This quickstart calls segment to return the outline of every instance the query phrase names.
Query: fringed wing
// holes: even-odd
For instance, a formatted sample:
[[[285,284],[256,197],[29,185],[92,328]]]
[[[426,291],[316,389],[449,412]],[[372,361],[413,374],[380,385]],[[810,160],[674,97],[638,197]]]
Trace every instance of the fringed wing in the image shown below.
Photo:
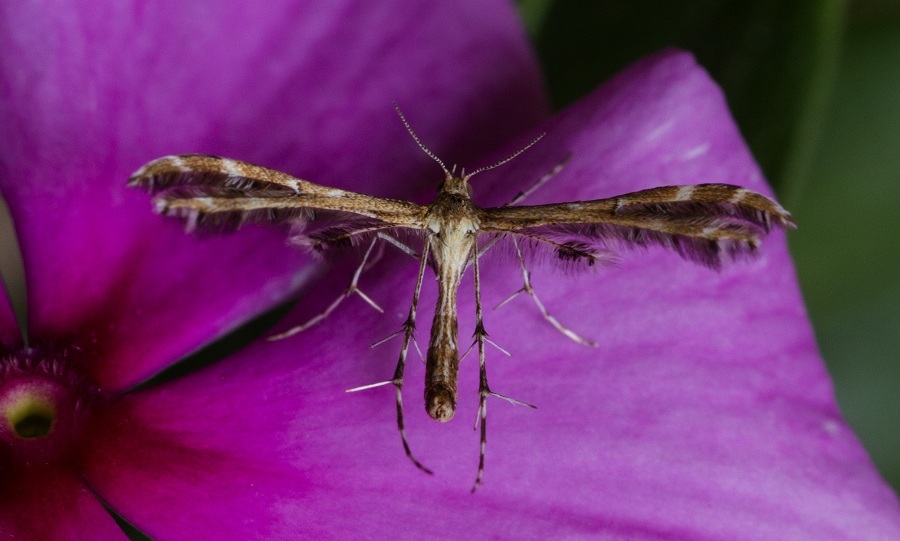
[[[191,231],[199,226],[221,230],[234,230],[248,222],[291,223],[298,244],[307,245],[317,250],[353,242],[355,235],[365,235],[382,230],[398,228],[422,228],[425,207],[408,202],[374,197],[311,183],[274,170],[245,162],[207,155],[180,155],[160,158],[145,165],[133,174],[127,185],[145,188],[153,195],[156,211],[161,214],[183,218]]]
[[[618,260],[618,254],[607,246],[595,242],[585,242],[549,233],[536,229],[525,229],[512,233],[501,233],[485,234],[481,236],[483,240],[479,249],[483,253],[489,250],[506,258],[517,258],[517,246],[521,255],[538,264],[550,263],[566,271],[580,271],[588,267],[600,267],[615,264]]]
[[[553,247],[560,260],[590,264],[608,259],[608,253],[616,249],[658,245],[675,251],[684,258],[718,269],[726,260],[753,255],[763,235],[769,232],[772,226],[795,227],[795,223],[788,212],[771,199],[745,188],[722,183],[653,188],[606,199],[546,205],[485,209],[480,228],[487,233],[510,234]]]

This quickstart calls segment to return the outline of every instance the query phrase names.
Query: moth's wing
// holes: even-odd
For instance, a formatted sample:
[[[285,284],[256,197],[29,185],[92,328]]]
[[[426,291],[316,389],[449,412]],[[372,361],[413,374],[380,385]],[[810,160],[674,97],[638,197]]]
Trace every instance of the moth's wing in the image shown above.
[[[796,227],[791,215],[776,202],[760,194],[742,187],[724,184],[701,184],[653,188],[606,199],[545,205],[485,209],[480,225],[483,232],[520,237],[538,246],[544,245],[553,249],[557,258],[566,261],[591,265],[608,260],[608,254],[618,249],[658,245],[671,249],[687,259],[718,269],[725,260],[754,254],[762,236],[769,232],[772,226]]]
[[[250,222],[288,223],[292,225],[297,242],[319,250],[332,246],[353,242],[360,237],[382,230],[401,228],[421,229],[426,208],[410,202],[375,197],[315,184],[278,171],[245,162],[213,156],[195,154],[163,157],[148,163],[133,174],[127,185],[145,188],[155,196],[154,201],[157,213],[184,218],[190,231],[199,226],[223,230],[232,230]]]

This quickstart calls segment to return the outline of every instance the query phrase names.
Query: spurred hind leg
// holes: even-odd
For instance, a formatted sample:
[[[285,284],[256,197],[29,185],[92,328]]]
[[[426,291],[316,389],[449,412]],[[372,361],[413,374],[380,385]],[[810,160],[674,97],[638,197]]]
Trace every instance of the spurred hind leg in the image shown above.
[[[357,294],[371,306],[379,312],[385,312],[375,302],[358,288],[358,281],[364,269],[378,237],[373,238],[366,251],[360,264],[354,273],[350,284],[344,292],[324,310],[306,322],[281,333],[268,337],[269,341],[280,340],[286,338],[303,331],[309,328],[325,319],[346,299],[355,293]]]
[[[530,272],[527,270],[521,250],[516,239],[512,238],[523,275],[523,280],[524,284],[522,288],[514,293],[496,306],[494,309],[499,308],[523,292],[529,295],[534,301],[544,318],[560,332],[572,340],[585,346],[597,347],[597,343],[585,339],[581,337],[573,331],[564,326],[551,314],[547,310],[535,293],[530,280]]]

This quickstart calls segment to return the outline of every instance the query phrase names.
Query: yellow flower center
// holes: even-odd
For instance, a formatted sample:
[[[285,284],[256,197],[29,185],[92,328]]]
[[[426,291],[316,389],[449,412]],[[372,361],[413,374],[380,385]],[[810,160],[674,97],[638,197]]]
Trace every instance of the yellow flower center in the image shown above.
[[[17,396],[9,397],[4,401],[3,414],[14,433],[20,438],[27,439],[45,437],[53,431],[56,419],[56,413],[52,403],[39,394],[23,392]]]

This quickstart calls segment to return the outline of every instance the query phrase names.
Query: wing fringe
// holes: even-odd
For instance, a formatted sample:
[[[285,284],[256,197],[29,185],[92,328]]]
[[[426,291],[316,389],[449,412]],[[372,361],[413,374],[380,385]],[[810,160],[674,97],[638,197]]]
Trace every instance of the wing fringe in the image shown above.
[[[589,251],[600,254],[617,252],[625,250],[643,249],[652,246],[659,246],[673,251],[683,258],[718,270],[725,263],[733,260],[751,258],[756,255],[760,242],[755,228],[729,223],[712,224],[705,221],[703,229],[713,230],[721,236],[715,238],[674,233],[646,228],[604,223],[580,224],[564,224],[534,228],[528,228],[515,234],[548,239],[560,244],[578,247],[582,252]],[[562,260],[568,259],[566,253],[559,253],[558,257]]]

